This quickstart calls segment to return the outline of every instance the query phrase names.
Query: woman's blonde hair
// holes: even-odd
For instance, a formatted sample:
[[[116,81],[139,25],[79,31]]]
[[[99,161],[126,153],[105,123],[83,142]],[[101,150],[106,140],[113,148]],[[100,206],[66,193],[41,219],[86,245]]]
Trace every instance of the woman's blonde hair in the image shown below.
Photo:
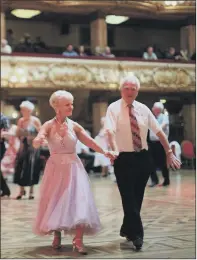
[[[68,100],[72,100],[74,99],[73,95],[69,92],[64,90],[59,90],[55,92],[51,95],[51,96],[49,100],[49,102],[52,108],[55,109],[56,109],[58,105],[58,101],[63,98],[64,98]]]
[[[35,107],[34,104],[29,101],[24,101],[20,104],[20,108],[26,108],[31,111],[33,111]]]

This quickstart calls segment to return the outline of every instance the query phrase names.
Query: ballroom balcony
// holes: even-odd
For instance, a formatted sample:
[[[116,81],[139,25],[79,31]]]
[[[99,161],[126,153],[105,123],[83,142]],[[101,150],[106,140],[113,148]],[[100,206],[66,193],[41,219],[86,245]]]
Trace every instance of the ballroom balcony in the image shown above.
[[[194,92],[196,84],[195,71],[195,63],[180,62],[168,60],[146,61],[141,59],[131,58],[120,58],[108,59],[100,57],[74,58],[69,58],[59,55],[33,54],[15,53],[11,55],[1,55],[1,86],[4,88],[20,88],[49,89],[64,89],[62,88],[73,89],[102,90],[114,91],[118,90],[120,79],[129,74],[134,73],[139,79],[141,83],[141,91],[148,92]]]

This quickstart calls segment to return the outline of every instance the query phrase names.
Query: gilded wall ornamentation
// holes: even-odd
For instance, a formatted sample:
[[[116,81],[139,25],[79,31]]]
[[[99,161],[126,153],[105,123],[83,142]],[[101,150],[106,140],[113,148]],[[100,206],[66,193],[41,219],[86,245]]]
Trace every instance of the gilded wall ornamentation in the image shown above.
[[[16,87],[49,88],[73,88],[92,89],[99,90],[103,89],[110,90],[118,90],[120,79],[125,76],[132,73],[138,77],[141,83],[142,90],[147,91],[195,91],[196,78],[195,77],[195,64],[179,63],[172,63],[137,61],[100,60],[82,59],[49,58],[41,57],[29,57],[7,56],[1,56],[1,83],[3,88]]]

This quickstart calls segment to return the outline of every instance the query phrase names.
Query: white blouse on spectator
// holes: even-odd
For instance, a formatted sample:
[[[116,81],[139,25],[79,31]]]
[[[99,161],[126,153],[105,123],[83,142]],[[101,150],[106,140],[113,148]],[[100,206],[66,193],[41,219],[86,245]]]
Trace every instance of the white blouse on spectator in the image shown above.
[[[7,54],[11,54],[12,53],[12,49],[11,46],[7,45],[3,47],[1,47],[1,53]]]
[[[114,132],[119,152],[134,152],[133,145],[132,136],[129,115],[128,106],[123,99],[119,99],[119,100],[110,104],[107,110],[106,118],[105,123],[105,130],[109,130]],[[135,116],[136,116],[140,130],[140,134],[142,143],[142,149],[148,150],[147,139],[147,135],[148,129],[152,130],[156,134],[161,131],[161,127],[148,107],[140,102],[134,101],[133,103]]]

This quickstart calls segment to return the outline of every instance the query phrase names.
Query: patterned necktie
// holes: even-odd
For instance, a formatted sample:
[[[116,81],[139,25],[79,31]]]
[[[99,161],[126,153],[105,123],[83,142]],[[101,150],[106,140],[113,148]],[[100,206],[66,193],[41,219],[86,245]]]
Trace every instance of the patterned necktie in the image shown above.
[[[140,135],[140,131],[138,123],[135,115],[134,114],[134,109],[132,105],[128,105],[129,113],[130,124],[131,128],[133,143],[133,147],[135,151],[140,151],[142,148],[142,143]]]

